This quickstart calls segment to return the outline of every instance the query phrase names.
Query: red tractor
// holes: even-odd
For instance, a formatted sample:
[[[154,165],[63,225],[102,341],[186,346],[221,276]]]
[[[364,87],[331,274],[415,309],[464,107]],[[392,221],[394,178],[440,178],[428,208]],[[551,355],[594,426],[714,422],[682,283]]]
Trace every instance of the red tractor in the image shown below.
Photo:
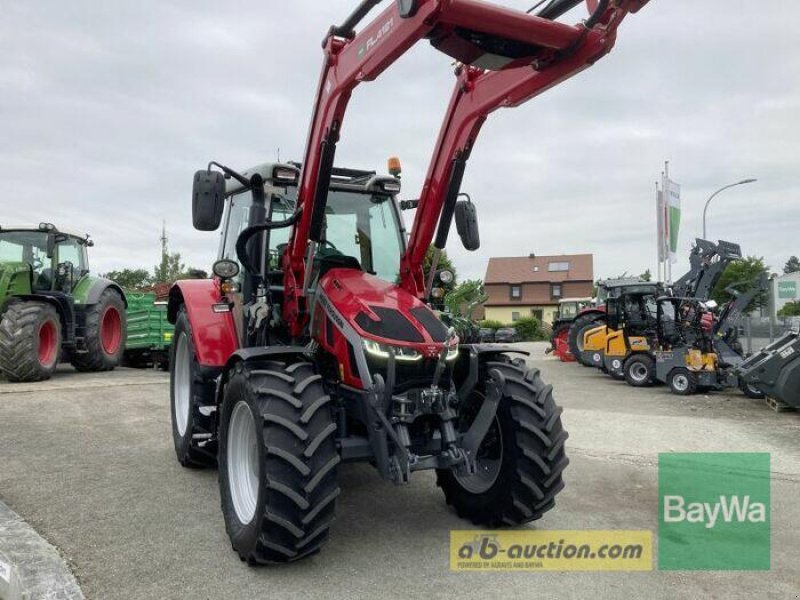
[[[214,162],[194,176],[193,225],[204,232],[224,228],[213,280],[180,281],[170,291],[168,314],[175,327],[171,364],[171,400],[175,449],[180,463],[191,467],[217,464],[224,519],[234,550],[250,564],[294,561],[317,551],[328,538],[339,490],[336,467],[343,462],[370,462],[384,479],[404,485],[415,471],[434,470],[447,502],[461,516],[482,526],[515,525],[538,519],[551,508],[563,485],[566,434],[550,387],[509,348],[492,344],[462,344],[427,305],[437,276],[438,253],[444,250],[453,219],[464,245],[471,251],[480,247],[474,204],[458,198],[466,163],[484,120],[497,108],[517,106],[593,64],[612,49],[620,21],[643,6],[647,0],[588,0],[590,18],[574,27],[555,20],[582,0],[553,0],[533,15],[474,0],[396,0],[358,34],[354,29],[381,0],[363,1],[343,25],[331,28],[324,41],[324,61],[303,163],[263,165],[242,174]],[[407,237],[397,198],[401,185],[396,163],[388,175],[333,166],[348,101],[358,83],[373,80],[422,38],[457,61],[456,84],[419,201],[413,226]],[[437,251],[428,279],[423,274],[423,259],[432,240]]]

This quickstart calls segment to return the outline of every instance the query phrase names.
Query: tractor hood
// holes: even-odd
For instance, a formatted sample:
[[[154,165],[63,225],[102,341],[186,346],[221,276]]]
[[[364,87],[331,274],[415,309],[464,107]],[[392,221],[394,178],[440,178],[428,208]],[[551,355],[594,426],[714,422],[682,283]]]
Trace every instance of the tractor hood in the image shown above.
[[[448,329],[428,306],[398,286],[356,269],[337,268],[329,271],[321,278],[319,285],[319,300],[334,321],[339,317],[347,323],[363,338],[391,345],[412,347],[428,356],[438,355],[448,339]],[[343,324],[336,323],[341,328]]]

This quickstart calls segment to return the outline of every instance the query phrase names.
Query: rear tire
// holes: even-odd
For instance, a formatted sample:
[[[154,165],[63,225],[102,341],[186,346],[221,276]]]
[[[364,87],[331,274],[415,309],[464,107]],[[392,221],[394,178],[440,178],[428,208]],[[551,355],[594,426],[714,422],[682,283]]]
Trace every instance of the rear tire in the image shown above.
[[[574,320],[570,327],[569,336],[569,345],[570,351],[579,363],[584,366],[591,367],[597,366],[591,362],[587,362],[582,356],[583,340],[583,335],[588,329],[605,324],[606,318],[604,314],[591,313],[591,314],[580,316]]]
[[[560,415],[563,410],[554,403],[551,386],[544,384],[537,369],[530,369],[503,362],[487,362],[483,382],[496,369],[505,378],[505,384],[495,422],[478,451],[478,474],[470,476],[459,476],[451,469],[437,470],[437,483],[443,490],[447,504],[452,505],[459,516],[481,526],[492,527],[503,525],[514,526],[541,518],[546,512],[554,507],[555,497],[565,486],[561,475],[569,462],[565,454],[564,443],[568,436],[562,425]],[[496,469],[492,477],[479,477],[483,463]],[[474,402],[481,402],[485,391],[485,385],[470,398]],[[471,423],[463,422],[458,425],[463,432]]]
[[[630,386],[637,387],[647,387],[652,385],[655,373],[655,362],[652,357],[646,354],[634,354],[625,361],[623,368],[625,379]]]
[[[667,375],[667,383],[672,393],[676,395],[687,396],[695,394],[697,390],[697,379],[695,374],[685,368],[675,368]]]
[[[250,564],[284,563],[297,560],[316,553],[329,537],[329,529],[334,519],[335,501],[340,492],[337,482],[337,465],[340,461],[335,442],[336,426],[333,415],[331,398],[325,393],[321,378],[310,363],[285,364],[271,361],[254,364],[238,363],[225,389],[220,425],[219,480],[222,507],[226,528],[234,549],[242,559]]]
[[[212,466],[216,463],[217,454],[215,385],[213,381],[206,381],[201,375],[192,337],[192,329],[184,306],[181,306],[176,321],[170,360],[170,400],[173,441],[177,459],[182,466],[190,468]]]
[[[10,304],[3,315],[0,324],[0,369],[10,382],[31,382],[49,379],[57,367],[60,358],[62,339],[62,328],[59,316],[55,308],[51,305],[43,302],[23,301]]]
[[[114,288],[107,288],[101,295],[97,303],[88,307],[85,313],[84,352],[73,352],[71,362],[75,369],[82,372],[93,372],[110,371],[120,364],[124,352],[127,326],[125,308],[125,304],[119,293]]]

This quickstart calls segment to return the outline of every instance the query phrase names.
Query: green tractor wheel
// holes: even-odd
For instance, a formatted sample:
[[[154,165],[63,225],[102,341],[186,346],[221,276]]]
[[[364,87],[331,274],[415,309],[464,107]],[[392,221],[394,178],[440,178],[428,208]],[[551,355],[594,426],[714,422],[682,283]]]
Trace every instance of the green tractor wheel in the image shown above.
[[[53,306],[44,302],[23,301],[12,303],[4,313],[0,322],[0,369],[11,382],[29,382],[49,379],[56,368],[60,357],[62,328],[58,313]]]
[[[109,287],[102,293],[98,302],[86,309],[85,318],[85,351],[72,354],[71,363],[78,371],[89,372],[113,370],[120,363],[124,351],[126,331],[125,304],[120,294],[113,288]]]

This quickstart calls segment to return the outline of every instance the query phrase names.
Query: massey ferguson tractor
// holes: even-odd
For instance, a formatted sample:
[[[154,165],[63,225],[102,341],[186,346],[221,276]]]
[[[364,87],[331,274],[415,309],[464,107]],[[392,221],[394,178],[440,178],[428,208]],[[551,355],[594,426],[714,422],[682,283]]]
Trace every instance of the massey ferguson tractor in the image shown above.
[[[79,371],[107,371],[119,364],[124,350],[126,330],[126,299],[122,290],[115,282],[90,275],[87,248],[94,245],[88,236],[61,232],[51,223],[42,223],[35,227],[0,227],[0,373],[13,382],[28,382],[49,379],[63,356]]]
[[[167,314],[176,325],[171,360],[171,406],[174,444],[179,462],[188,467],[218,464],[223,517],[235,552],[250,564],[288,562],[316,553],[329,536],[338,494],[337,467],[342,462],[370,462],[385,480],[404,485],[415,471],[434,470],[445,499],[460,516],[482,526],[516,525],[537,519],[553,507],[567,462],[564,446],[567,437],[550,387],[507,346],[462,343],[426,304],[437,279],[447,279],[436,267],[454,221],[466,249],[480,247],[475,206],[458,196],[466,165],[482,124],[497,108],[518,106],[588,67],[612,50],[620,22],[648,0],[588,0],[589,18],[575,26],[556,21],[582,0],[552,0],[534,15],[475,0],[392,0],[374,22],[357,33],[354,29],[381,0],[367,0],[340,26],[331,27],[324,41],[324,60],[303,163],[269,164],[241,172],[213,162],[194,176],[193,225],[204,232],[223,228],[219,259],[213,266],[214,279],[178,282],[171,290]],[[413,226],[408,234],[399,209],[400,171],[395,162],[388,175],[333,166],[348,102],[358,84],[373,80],[423,38],[456,61],[456,84],[418,202]],[[422,262],[432,241],[436,249],[428,277]]]

